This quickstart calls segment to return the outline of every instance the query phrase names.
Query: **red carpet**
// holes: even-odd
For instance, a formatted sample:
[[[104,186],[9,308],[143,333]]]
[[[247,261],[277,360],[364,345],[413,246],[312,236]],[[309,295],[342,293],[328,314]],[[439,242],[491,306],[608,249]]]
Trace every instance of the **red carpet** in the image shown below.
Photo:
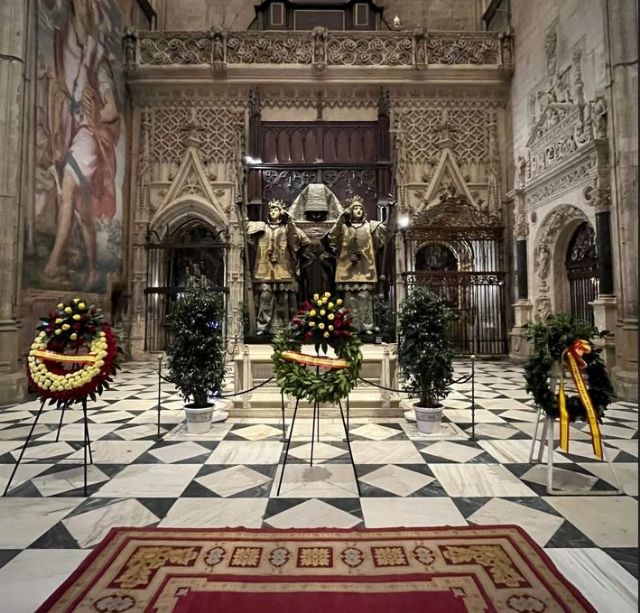
[[[595,609],[562,577],[547,556],[518,526],[404,529],[273,531],[241,529],[114,529],[70,577],[38,611],[155,611],[183,613],[218,611],[262,613],[380,613],[512,611],[538,613],[557,611],[576,613]]]

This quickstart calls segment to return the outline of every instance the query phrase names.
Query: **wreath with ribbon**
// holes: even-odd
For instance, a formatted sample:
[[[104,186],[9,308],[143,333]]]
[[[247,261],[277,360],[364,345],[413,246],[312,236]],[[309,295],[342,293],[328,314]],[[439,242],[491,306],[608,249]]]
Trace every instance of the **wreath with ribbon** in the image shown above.
[[[525,327],[528,339],[533,345],[534,351],[525,364],[526,391],[532,395],[537,405],[543,409],[548,416],[560,419],[560,447],[567,452],[569,448],[569,422],[581,420],[589,423],[594,454],[602,460],[602,445],[599,427],[607,407],[616,396],[601,355],[601,349],[596,349],[590,339],[607,335],[607,331],[600,332],[591,324],[574,318],[570,315],[561,313],[549,316],[544,322],[530,322]],[[565,384],[567,373],[571,377],[577,393],[572,395],[567,394]],[[559,377],[559,394],[550,388],[550,379],[553,375]]]
[[[110,326],[104,321],[101,311],[81,298],[75,298],[68,302],[59,303],[55,311],[50,312],[48,318],[41,318],[38,333],[31,346],[27,362],[27,375],[31,389],[40,397],[51,399],[52,403],[76,402],[88,397],[95,400],[109,385],[118,368],[120,355],[117,338]]]
[[[303,398],[313,402],[323,402],[336,403],[348,395],[357,383],[362,361],[361,342],[352,325],[351,310],[344,306],[340,298],[335,299],[327,291],[324,295],[314,294],[312,301],[308,301],[303,304],[288,326],[277,333],[272,344],[274,351],[272,356],[276,379],[282,391],[299,399]],[[314,345],[316,352],[315,356],[300,352],[304,345]],[[336,357],[321,356],[320,351],[326,354],[330,346],[334,350]]]

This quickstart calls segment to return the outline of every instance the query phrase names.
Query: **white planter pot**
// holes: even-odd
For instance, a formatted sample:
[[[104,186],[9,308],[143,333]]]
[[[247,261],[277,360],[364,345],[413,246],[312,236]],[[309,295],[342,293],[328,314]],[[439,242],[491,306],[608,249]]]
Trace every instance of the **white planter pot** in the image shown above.
[[[438,431],[442,419],[443,409],[442,405],[434,408],[422,407],[415,405],[414,406],[418,431],[425,434],[432,434]]]
[[[208,432],[210,429],[212,421],[212,416],[214,412],[214,405],[201,408],[194,408],[185,406],[187,428],[187,432],[191,434],[200,434]]]

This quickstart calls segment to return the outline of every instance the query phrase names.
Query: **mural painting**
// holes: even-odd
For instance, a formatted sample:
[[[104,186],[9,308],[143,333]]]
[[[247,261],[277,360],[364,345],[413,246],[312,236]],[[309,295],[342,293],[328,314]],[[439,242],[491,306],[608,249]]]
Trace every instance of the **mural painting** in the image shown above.
[[[125,147],[124,100],[121,41],[122,27],[116,0],[40,0],[38,6],[38,77],[36,107],[36,177],[35,200],[26,220],[23,282],[25,287],[37,289],[51,288],[103,292],[107,287],[107,276],[120,273],[123,208],[122,199]]]

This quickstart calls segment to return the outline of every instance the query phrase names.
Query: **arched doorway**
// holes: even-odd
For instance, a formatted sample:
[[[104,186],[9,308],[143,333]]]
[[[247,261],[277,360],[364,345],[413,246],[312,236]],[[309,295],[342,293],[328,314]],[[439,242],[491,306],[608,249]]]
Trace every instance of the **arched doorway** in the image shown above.
[[[457,271],[459,267],[458,259],[453,251],[449,246],[439,243],[426,243],[417,250],[415,257],[415,270],[418,272],[436,272]],[[449,285],[441,285],[433,288],[436,291],[445,299],[450,309],[459,309],[459,304],[458,287]]]
[[[570,304],[570,313],[576,317],[592,323],[594,322],[593,310],[589,303],[596,299],[598,292],[597,259],[594,229],[588,222],[582,222],[575,230],[569,242],[565,261],[569,286]]]
[[[151,231],[147,238],[147,284],[145,290],[146,315],[145,330],[145,350],[150,352],[163,351],[166,347],[168,340],[166,325],[166,316],[172,303],[181,292],[194,287],[205,287],[213,291],[226,293],[225,280],[226,243],[220,231],[199,219],[187,220],[162,239],[156,231]]]

